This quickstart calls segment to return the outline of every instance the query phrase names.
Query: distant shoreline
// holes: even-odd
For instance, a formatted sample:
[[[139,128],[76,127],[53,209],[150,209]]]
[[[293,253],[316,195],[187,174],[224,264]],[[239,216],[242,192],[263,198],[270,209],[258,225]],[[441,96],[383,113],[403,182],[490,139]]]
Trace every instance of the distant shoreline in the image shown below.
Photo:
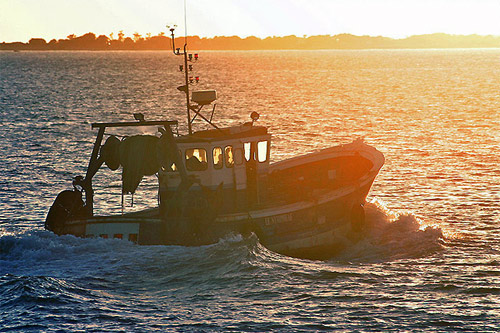
[[[500,50],[500,46],[495,47],[450,47],[434,48],[430,47],[424,48],[381,48],[347,49],[349,48],[341,49],[248,49],[244,50],[240,49],[218,49],[190,50],[193,52],[197,51],[212,52],[249,52],[268,51],[272,52],[289,51],[420,51],[426,50],[430,51],[435,50],[437,51],[442,50]],[[103,53],[112,52],[172,52],[171,50],[155,49],[143,49],[139,50],[135,49],[109,50],[94,50],[90,49],[88,50],[82,49],[74,50],[70,49],[62,50],[43,50],[35,49],[19,50],[1,49],[0,47],[0,53],[19,53],[42,52],[52,53],[67,52],[93,52],[97,53],[99,52]]]
[[[299,37],[293,36],[258,38],[253,36],[244,38],[236,36],[228,36],[208,38],[201,38],[197,36],[188,36],[188,43],[191,50],[318,50],[373,50],[396,49],[449,49],[500,48],[500,36],[486,35],[452,35],[441,33],[417,35],[401,39],[396,39],[380,36],[359,36],[348,34],[309,36]],[[70,35],[67,39],[52,40],[48,42],[41,38],[31,38],[28,43],[18,42],[0,43],[0,50],[15,51],[133,51],[150,51],[171,50],[171,39],[162,33],[156,36],[150,36],[144,37],[136,33],[133,38],[124,36],[120,31],[117,39],[103,35],[97,36],[91,32],[81,36]],[[176,39],[176,44],[180,46],[184,44],[184,37]]]

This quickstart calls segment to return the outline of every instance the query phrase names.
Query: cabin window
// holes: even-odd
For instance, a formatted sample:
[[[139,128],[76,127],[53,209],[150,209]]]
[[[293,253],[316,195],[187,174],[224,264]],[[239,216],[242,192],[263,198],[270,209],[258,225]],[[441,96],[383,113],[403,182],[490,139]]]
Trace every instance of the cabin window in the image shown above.
[[[251,157],[251,144],[250,142],[246,142],[245,144],[244,142],[244,149],[245,157],[246,161],[250,161]]]
[[[166,167],[166,168],[162,166],[162,168],[161,166],[162,171],[170,172],[174,172],[177,171],[177,167],[176,167],[175,163],[173,163],[168,167]]]
[[[240,148],[236,148],[234,152],[234,157],[236,165],[241,165],[243,162],[243,150]]]
[[[187,170],[192,171],[202,171],[207,169],[207,154],[205,149],[201,148],[194,148],[192,149],[186,149],[185,153],[186,165]]]
[[[268,142],[266,141],[259,141],[257,145],[257,157],[259,162],[263,162],[267,161]]]
[[[171,160],[166,160],[171,163],[170,164],[169,166],[165,167],[162,166],[161,170],[168,172],[174,172],[178,171],[178,169],[175,163]],[[179,156],[183,157],[182,156],[182,150],[179,150]]]
[[[221,147],[217,147],[213,148],[213,164],[215,169],[221,169],[223,166],[223,152]]]
[[[225,163],[227,168],[231,168],[234,166],[233,147],[229,145],[225,147]]]

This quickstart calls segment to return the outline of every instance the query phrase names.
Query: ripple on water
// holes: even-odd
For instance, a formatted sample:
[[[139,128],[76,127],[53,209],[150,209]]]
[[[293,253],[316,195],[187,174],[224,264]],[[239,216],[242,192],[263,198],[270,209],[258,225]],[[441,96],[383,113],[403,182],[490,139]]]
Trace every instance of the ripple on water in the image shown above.
[[[339,256],[320,262],[290,258],[272,252],[261,246],[256,237],[229,237],[214,245],[195,248],[168,246],[139,247],[125,241],[58,237],[41,230],[48,207],[57,193],[69,187],[73,176],[84,173],[93,142],[92,122],[123,120],[135,112],[145,112],[147,119],[184,118],[183,97],[175,89],[179,82],[176,59],[163,52],[0,52],[0,148],[3,158],[0,179],[0,304],[0,328],[17,331],[71,330],[94,331],[273,331],[367,330],[496,331],[500,328],[498,286],[500,252],[498,223],[500,219],[500,124],[498,120],[500,75],[497,50],[385,50],[371,51],[206,52],[195,68],[201,77],[209,78],[197,87],[218,89],[217,121],[224,126],[247,120],[251,110],[261,113],[260,123],[268,125],[274,137],[272,151],[273,161],[352,140],[359,135],[382,151],[387,160],[372,188],[366,210],[368,224],[362,239],[350,242]],[[101,173],[95,183],[110,183],[96,188],[100,211],[118,209],[120,174]],[[155,197],[144,188],[138,190],[136,206],[137,210]]]

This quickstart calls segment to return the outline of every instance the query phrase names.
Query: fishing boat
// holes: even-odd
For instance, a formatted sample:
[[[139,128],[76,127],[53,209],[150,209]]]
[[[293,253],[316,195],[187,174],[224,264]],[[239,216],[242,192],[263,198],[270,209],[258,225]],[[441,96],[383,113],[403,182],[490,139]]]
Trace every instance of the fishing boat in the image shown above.
[[[252,111],[250,121],[235,126],[218,127],[213,120],[215,105],[211,111],[202,109],[214,103],[217,97],[215,90],[189,91],[199,78],[192,76],[192,63],[198,61],[198,54],[188,53],[186,42],[183,50],[175,47],[174,28],[170,28],[174,55],[184,57],[179,69],[184,73],[184,85],[176,88],[186,95],[187,133],[181,134],[176,131],[178,120],[145,120],[144,114],[134,114],[135,121],[99,123],[91,124],[97,133],[86,174],[73,179],[73,189],[59,193],[49,211],[45,223],[45,228],[59,235],[67,234],[83,237],[120,238],[142,245],[172,245],[197,246],[214,243],[229,234],[255,234],[263,245],[273,251],[290,256],[319,259],[330,256],[344,246],[345,242],[356,238],[364,229],[364,205],[371,186],[384,163],[384,156],[380,151],[358,139],[348,144],[339,145],[272,163],[270,162],[272,137],[267,127],[258,125],[259,114]],[[122,195],[135,192],[144,175],[157,175],[158,199],[151,208],[140,211],[110,215],[95,215],[93,178],[104,165],[113,170],[122,170]],[[137,127],[158,127],[158,135],[134,135],[120,138],[106,131],[128,129]],[[196,119],[207,124],[208,129],[193,131],[193,124]]]

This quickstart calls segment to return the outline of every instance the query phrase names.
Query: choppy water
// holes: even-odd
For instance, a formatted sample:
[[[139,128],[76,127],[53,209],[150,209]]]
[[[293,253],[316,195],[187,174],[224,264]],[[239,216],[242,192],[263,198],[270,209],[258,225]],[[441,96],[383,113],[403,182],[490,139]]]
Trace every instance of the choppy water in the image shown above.
[[[167,52],[58,52],[0,53],[0,150],[2,154],[0,178],[0,331],[36,331],[65,330],[98,331],[279,331],[360,330],[364,331],[413,330],[446,331],[496,331],[500,330],[500,108],[500,50],[204,52],[195,67],[202,80],[198,88],[217,88],[219,95],[216,117],[220,125],[247,120],[251,110],[261,113],[260,123],[269,125],[275,139],[273,147],[274,160],[348,141],[360,136],[386,154],[386,163],[372,189],[366,215],[370,226],[365,238],[328,261],[308,261],[281,256],[262,247],[255,237],[230,236],[211,246],[189,248],[174,246],[141,247],[121,240],[81,239],[70,236],[58,237],[42,229],[46,212],[58,192],[70,186],[72,176],[84,173],[95,134],[90,129],[90,122],[131,119],[132,112],[144,112],[149,119],[164,117],[183,119],[182,96],[174,88],[182,83],[177,67],[179,59]],[[119,212],[119,176],[107,172],[97,178],[105,184],[97,187],[98,211]],[[136,195],[134,210],[156,199],[147,186],[155,181],[151,177]]]

